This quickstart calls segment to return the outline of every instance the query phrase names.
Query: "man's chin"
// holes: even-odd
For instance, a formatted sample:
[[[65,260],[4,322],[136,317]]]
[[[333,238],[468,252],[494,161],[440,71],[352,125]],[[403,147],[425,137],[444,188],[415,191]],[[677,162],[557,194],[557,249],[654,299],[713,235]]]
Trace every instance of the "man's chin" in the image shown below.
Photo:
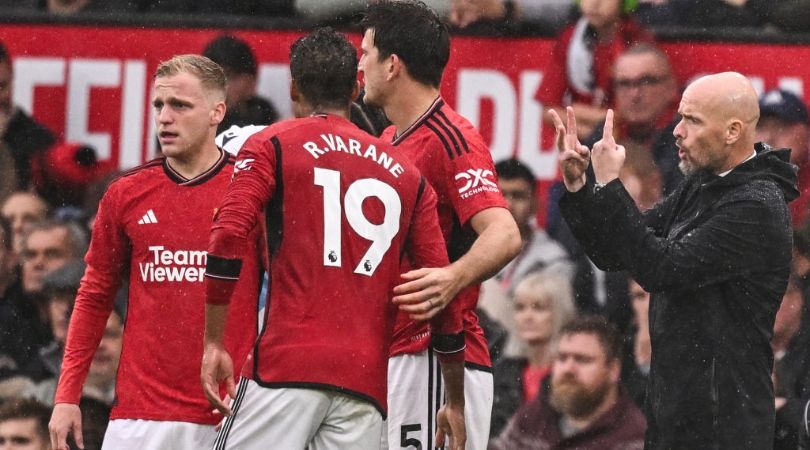
[[[695,169],[694,165],[688,160],[683,158],[679,161],[678,167],[682,174],[686,176],[688,176],[694,173]]]

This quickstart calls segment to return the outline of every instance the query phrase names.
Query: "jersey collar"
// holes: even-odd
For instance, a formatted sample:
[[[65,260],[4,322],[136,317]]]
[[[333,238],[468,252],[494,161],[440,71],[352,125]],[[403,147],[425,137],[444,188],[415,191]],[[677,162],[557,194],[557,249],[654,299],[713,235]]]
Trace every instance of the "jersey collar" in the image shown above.
[[[399,135],[394,135],[392,139],[392,144],[397,145],[420,126],[432,115],[444,105],[444,102],[439,95],[430,106],[418,119]]]
[[[168,162],[168,158],[164,158],[163,165],[164,172],[168,177],[171,180],[179,185],[186,186],[195,186],[203,183],[215,176],[227,163],[229,158],[228,154],[219,147],[220,155],[217,161],[210,167],[202,173],[195,177],[190,179],[183,176],[173,169]]]

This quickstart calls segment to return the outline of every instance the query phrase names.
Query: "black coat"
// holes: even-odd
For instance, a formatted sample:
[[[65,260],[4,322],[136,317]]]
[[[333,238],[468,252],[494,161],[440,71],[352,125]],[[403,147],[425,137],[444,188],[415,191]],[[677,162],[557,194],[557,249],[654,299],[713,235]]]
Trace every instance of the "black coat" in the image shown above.
[[[18,184],[18,189],[25,190],[31,186],[31,170],[32,160],[39,154],[44,152],[57,142],[52,132],[36,121],[18,108],[16,108],[7,125],[5,133],[0,138],[10,149],[14,161]]]
[[[771,449],[774,435],[774,393],[770,376],[773,362],[770,344],[775,316],[788,282],[792,237],[787,202],[797,197],[796,167],[789,163],[789,150],[773,150],[758,143],[756,156],[740,165],[723,178],[701,171],[687,178],[674,193],[642,216],[618,179],[595,192],[591,184],[575,193],[566,193],[560,201],[561,210],[573,232],[597,266],[605,270],[626,270],[652,295],[650,309],[652,358],[646,405],[648,421],[646,449]]]

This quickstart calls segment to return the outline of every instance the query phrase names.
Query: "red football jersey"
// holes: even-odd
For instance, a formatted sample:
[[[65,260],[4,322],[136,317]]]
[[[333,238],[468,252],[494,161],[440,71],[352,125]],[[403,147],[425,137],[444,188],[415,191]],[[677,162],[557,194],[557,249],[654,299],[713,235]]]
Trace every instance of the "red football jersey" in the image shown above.
[[[293,387],[336,390],[371,402],[386,415],[387,365],[395,307],[390,301],[393,287],[400,282],[401,261],[405,254],[421,266],[439,267],[449,264],[436,212],[436,195],[417,169],[397,149],[362,131],[345,118],[322,114],[275,124],[251,136],[240,151],[236,174],[213,226],[206,283],[215,286],[219,280],[238,278],[242,234],[256,222],[264,209],[270,255],[270,284],[266,324],[255,349],[242,370],[264,387]],[[461,318],[457,316],[457,329],[446,332],[462,332]],[[209,295],[208,302],[221,302]]]
[[[477,236],[467,221],[477,213],[491,207],[508,207],[498,188],[494,166],[490,152],[480,135],[469,122],[446,105],[441,98],[437,98],[433,105],[413,124],[398,137],[394,126],[385,129],[381,138],[386,141],[390,141],[408,157],[422,172],[437,193],[439,219],[451,261],[456,260],[468,251]],[[466,343],[465,360],[469,363],[484,367],[491,367],[486,338],[479,324],[476,309],[480,285],[473,285],[462,291],[455,300],[463,312]],[[430,334],[427,325],[409,319],[407,315],[399,313],[395,327],[391,356],[404,353],[417,353],[427,348]]]
[[[129,297],[112,419],[143,419],[215,424],[222,418],[214,415],[200,385],[204,322],[204,280],[209,232],[215,212],[225,194],[233,172],[233,159],[222,151],[219,161],[205,173],[189,181],[173,171],[163,157],[125,173],[110,185],[100,203],[86,260],[88,269],[82,281],[71,320],[56,402],[78,403],[82,386],[112,307],[114,295],[123,276],[129,278]],[[256,338],[260,278],[261,226],[249,232],[244,255],[243,277],[236,287],[238,300],[229,311],[226,334],[226,345],[237,364],[244,360]]]

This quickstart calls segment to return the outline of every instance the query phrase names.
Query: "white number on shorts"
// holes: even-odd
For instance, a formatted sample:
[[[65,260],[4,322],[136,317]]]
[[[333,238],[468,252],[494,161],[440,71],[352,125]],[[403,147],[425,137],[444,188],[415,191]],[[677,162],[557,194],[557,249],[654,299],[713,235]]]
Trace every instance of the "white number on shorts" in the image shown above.
[[[399,230],[401,210],[401,201],[395,189],[386,183],[375,179],[368,178],[358,180],[349,185],[343,201],[346,219],[354,232],[372,243],[355,268],[354,273],[370,276],[374,273]],[[323,198],[324,230],[323,265],[337,267],[342,266],[341,247],[342,238],[341,231],[341,217],[343,213],[340,196],[340,172],[328,169],[314,168],[314,184],[323,188],[324,194]],[[384,207],[384,218],[381,224],[372,224],[363,213],[362,208],[363,201],[371,196],[380,200]]]

